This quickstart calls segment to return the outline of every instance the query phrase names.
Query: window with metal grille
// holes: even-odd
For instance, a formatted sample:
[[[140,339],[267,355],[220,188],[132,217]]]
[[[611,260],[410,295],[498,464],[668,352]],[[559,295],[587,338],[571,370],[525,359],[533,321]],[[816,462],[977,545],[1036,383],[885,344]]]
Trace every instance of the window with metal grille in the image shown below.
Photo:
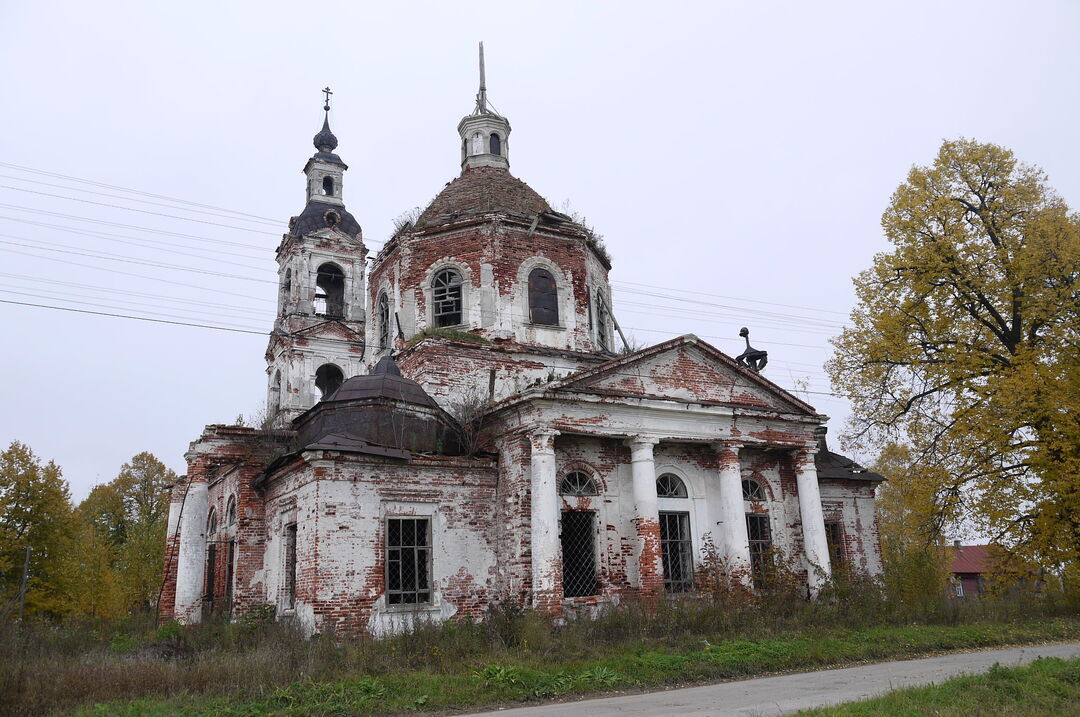
[[[328,263],[320,266],[317,271],[315,301],[315,313],[332,318],[340,318],[344,316],[344,289],[345,277],[343,271],[333,264]]]
[[[772,557],[771,544],[771,531],[768,516],[759,514],[746,514],[751,564],[751,573],[754,587],[759,590],[767,587],[768,576],[770,571]]]
[[[389,309],[388,296],[384,293],[380,293],[377,305],[378,337],[378,345],[377,350],[382,351],[389,347],[390,342]]]
[[[562,511],[561,534],[564,597],[579,597],[596,595],[598,591],[595,546],[595,513],[591,511]]]
[[[844,547],[844,535],[842,522],[834,520],[824,522],[827,544],[831,567],[835,568],[843,564],[845,556]]]
[[[462,279],[460,274],[452,269],[444,269],[437,273],[432,281],[433,317],[436,327],[456,326],[462,324]]]
[[[297,527],[295,523],[285,527],[284,542],[284,609],[291,609],[295,608],[297,589]]]
[[[553,275],[549,270],[542,268],[535,268],[530,273],[528,279],[528,296],[531,322],[536,324],[555,325],[559,323],[557,286]]]
[[[767,500],[765,491],[757,481],[751,480],[743,480],[742,485],[743,499],[746,501],[762,501]]]
[[[324,364],[317,369],[315,382],[316,386],[320,393],[320,400],[324,400],[330,397],[340,386],[344,381],[344,375],[340,368],[332,364]]]
[[[561,495],[578,496],[588,496],[597,495],[597,491],[596,486],[591,476],[581,471],[571,471],[564,476],[559,486],[559,491]]]
[[[431,602],[431,583],[430,579],[431,539],[429,518],[388,518],[386,526],[386,591],[388,604],[422,604]]]
[[[661,511],[659,515],[663,569],[665,588],[668,592],[687,592],[692,589],[693,576],[692,546],[690,533],[689,512],[667,512]]]
[[[687,490],[682,480],[676,475],[669,473],[665,473],[658,477],[656,481],[656,489],[658,498],[687,498]]]
[[[596,313],[597,321],[596,332],[598,347],[603,351],[609,351],[609,344],[607,332],[608,314],[605,301],[602,293],[598,290],[596,294]]]

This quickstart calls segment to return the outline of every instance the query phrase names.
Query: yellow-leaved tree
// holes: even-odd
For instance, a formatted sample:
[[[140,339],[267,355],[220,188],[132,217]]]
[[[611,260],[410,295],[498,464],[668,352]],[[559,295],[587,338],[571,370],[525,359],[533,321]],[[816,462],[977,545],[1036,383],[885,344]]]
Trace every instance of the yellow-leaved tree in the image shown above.
[[[1051,188],[1043,171],[1021,163],[1004,147],[963,140],[944,142],[932,166],[914,168],[894,194],[881,222],[893,250],[875,256],[873,266],[854,279],[859,300],[848,329],[834,339],[835,355],[826,366],[835,389],[852,401],[853,418],[846,435],[848,443],[869,450],[894,440],[910,447],[912,463],[934,468],[913,479],[925,483],[939,528],[967,519],[996,542],[1039,565],[1058,570],[1075,569],[1080,555],[1080,219]]]

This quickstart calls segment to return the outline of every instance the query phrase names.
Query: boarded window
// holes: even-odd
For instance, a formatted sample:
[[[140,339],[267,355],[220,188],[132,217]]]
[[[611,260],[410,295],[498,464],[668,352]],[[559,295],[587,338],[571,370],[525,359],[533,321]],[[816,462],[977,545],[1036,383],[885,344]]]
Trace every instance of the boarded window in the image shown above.
[[[561,534],[564,597],[578,597],[596,595],[598,591],[595,546],[595,513],[590,511],[562,511]]]
[[[660,512],[659,514],[663,569],[665,588],[668,592],[689,592],[693,585],[693,568],[689,513],[685,512]]]
[[[594,482],[588,474],[581,471],[570,471],[561,481],[559,487],[559,493],[563,495],[574,496],[590,496],[597,495],[597,490]]]
[[[490,134],[490,153],[494,155],[502,155],[501,143],[501,139],[499,135],[495,133]]]
[[[388,518],[386,526],[386,592],[388,604],[423,604],[431,602],[431,539],[429,518]]]
[[[444,269],[437,273],[432,281],[433,317],[436,327],[456,326],[462,324],[462,279],[460,274],[452,269]]]
[[[284,600],[283,605],[284,609],[294,609],[296,604],[297,586],[297,524],[291,524],[286,527],[284,537]]]
[[[528,279],[528,293],[530,312],[531,323],[547,325],[558,325],[559,321],[557,285],[551,272],[543,268],[535,268],[530,273]]]
[[[377,350],[381,351],[390,347],[390,333],[389,322],[390,320],[388,299],[386,293],[381,293],[378,300],[377,309],[378,333],[378,345]]]
[[[743,480],[742,485],[743,499],[746,501],[763,501],[767,500],[765,492],[761,485],[757,481],[751,480]]]
[[[316,280],[315,307],[315,313],[332,318],[344,318],[344,289],[345,277],[341,269],[335,265],[327,263],[318,268]]]
[[[325,400],[331,396],[340,386],[344,382],[344,377],[340,368],[333,364],[324,364],[317,369],[315,381],[316,387],[320,393],[320,400]]]
[[[824,524],[829,557],[831,566],[835,568],[844,564],[845,560],[844,539],[844,535],[842,522],[833,520],[835,521],[826,521]]]
[[[767,585],[772,561],[771,531],[768,516],[759,514],[746,514],[751,564],[751,573],[754,587],[759,590],[764,589]]]
[[[656,481],[656,486],[657,496],[661,498],[687,498],[687,492],[684,484],[678,476],[670,473],[665,473],[658,477]]]

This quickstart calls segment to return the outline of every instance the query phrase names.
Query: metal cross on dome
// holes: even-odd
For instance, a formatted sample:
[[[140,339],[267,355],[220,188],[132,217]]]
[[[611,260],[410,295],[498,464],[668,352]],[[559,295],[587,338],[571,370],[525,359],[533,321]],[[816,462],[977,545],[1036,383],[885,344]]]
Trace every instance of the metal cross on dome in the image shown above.
[[[333,93],[331,89],[327,85],[322,91],[325,96],[325,101],[324,110],[329,112],[330,106],[330,98]]]

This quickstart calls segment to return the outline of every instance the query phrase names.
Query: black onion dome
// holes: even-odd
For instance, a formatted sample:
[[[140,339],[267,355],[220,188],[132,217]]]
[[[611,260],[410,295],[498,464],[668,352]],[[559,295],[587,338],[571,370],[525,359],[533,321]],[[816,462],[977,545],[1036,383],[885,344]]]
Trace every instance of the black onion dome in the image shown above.
[[[338,145],[338,140],[329,127],[327,113],[321,131],[314,136],[313,141],[314,146],[321,152],[326,153],[332,153]]]

